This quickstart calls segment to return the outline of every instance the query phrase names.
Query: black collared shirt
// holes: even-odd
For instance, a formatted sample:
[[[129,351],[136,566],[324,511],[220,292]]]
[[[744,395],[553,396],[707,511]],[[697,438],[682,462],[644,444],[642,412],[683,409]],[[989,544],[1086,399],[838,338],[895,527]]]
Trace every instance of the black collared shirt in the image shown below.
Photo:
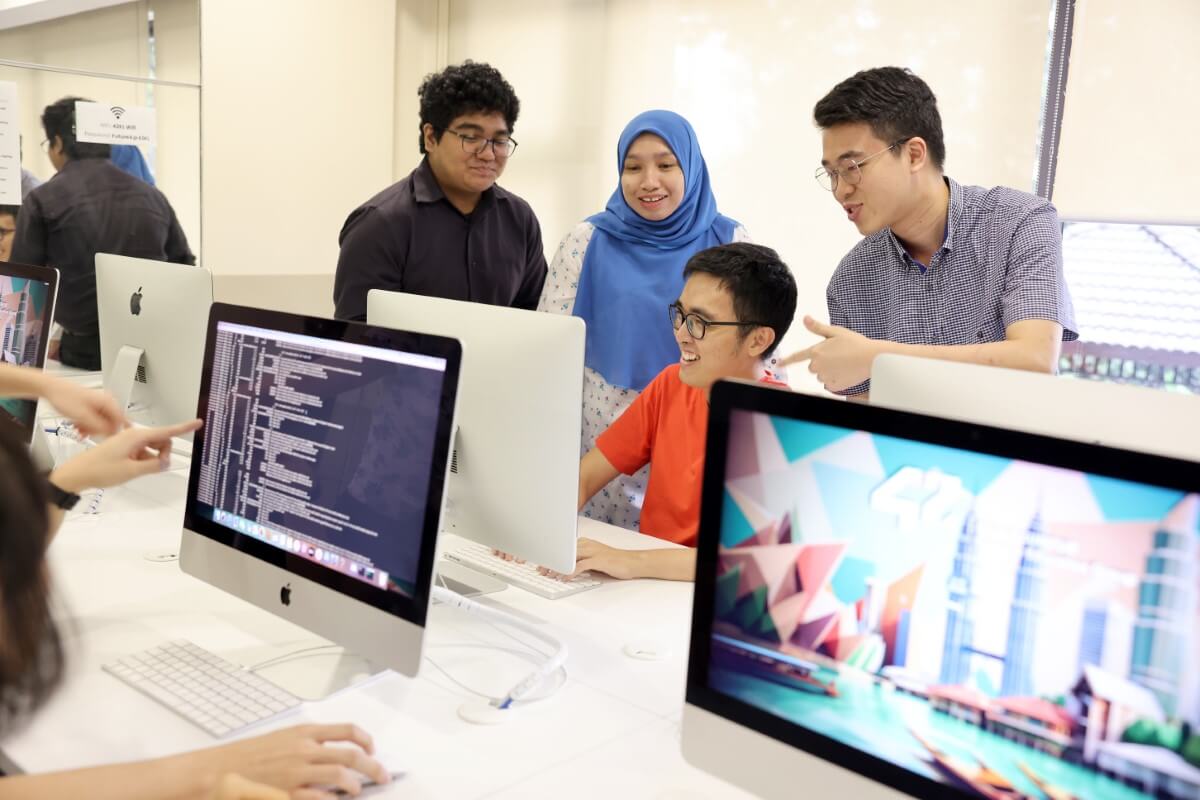
[[[87,158],[68,161],[56,175],[30,192],[22,203],[11,257],[13,262],[56,267],[61,273],[55,320],[73,334],[92,335],[98,333],[96,299],[95,254],[106,253],[193,265],[195,258],[170,204],[158,189],[118,168],[107,159]]]
[[[484,192],[472,214],[463,215],[446,199],[426,159],[411,173],[349,214],[339,237],[340,249],[334,288],[335,316],[340,319],[365,320],[368,290],[381,289],[535,310],[547,272],[539,224],[528,203],[496,185]]]

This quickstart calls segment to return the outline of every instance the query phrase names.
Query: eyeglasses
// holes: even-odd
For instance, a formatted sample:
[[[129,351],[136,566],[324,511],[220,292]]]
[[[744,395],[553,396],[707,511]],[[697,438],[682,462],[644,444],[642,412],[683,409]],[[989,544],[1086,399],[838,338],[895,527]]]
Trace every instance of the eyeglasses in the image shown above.
[[[40,147],[43,152],[48,153],[50,148],[50,140],[47,138],[40,141]]]
[[[497,158],[506,158],[512,155],[517,146],[517,142],[510,138],[491,139],[472,134],[464,134],[452,129],[446,129],[446,132],[451,133],[458,137],[465,152],[475,155],[481,155],[490,144]]]
[[[668,306],[669,319],[674,330],[678,330],[686,323],[688,333],[694,339],[699,340],[704,338],[708,327],[715,326],[746,326],[750,327],[767,325],[759,322],[725,321],[711,321],[704,318],[695,313],[685,313],[683,308],[677,303],[673,303]]]
[[[851,159],[844,159],[839,162],[840,168],[834,168],[818,167],[813,176],[822,187],[829,191],[835,191],[840,180],[844,180],[848,185],[858,185],[862,178],[862,166],[876,157],[893,149],[909,139],[903,138],[894,142],[887,147],[858,161]]]

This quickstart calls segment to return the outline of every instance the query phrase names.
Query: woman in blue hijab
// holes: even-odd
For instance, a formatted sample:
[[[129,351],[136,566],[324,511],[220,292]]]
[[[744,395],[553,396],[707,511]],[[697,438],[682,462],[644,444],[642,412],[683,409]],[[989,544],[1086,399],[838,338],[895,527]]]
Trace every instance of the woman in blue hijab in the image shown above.
[[[587,322],[582,454],[593,448],[597,436],[625,411],[642,390],[664,367],[679,360],[679,350],[667,319],[667,306],[678,298],[683,286],[682,270],[692,254],[716,245],[748,240],[744,228],[718,212],[705,163],[694,130],[685,119],[672,111],[654,110],[637,115],[625,128],[616,147],[619,184],[602,212],[579,224],[563,239],[550,266],[538,310],[579,316]],[[636,530],[646,483],[647,468],[634,476],[623,476],[606,487],[583,509],[586,516]]]

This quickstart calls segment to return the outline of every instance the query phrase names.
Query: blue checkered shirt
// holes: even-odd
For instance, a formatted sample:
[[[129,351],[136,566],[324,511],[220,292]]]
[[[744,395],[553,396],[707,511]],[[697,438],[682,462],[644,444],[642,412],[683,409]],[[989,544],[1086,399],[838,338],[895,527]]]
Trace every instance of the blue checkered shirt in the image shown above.
[[[1059,322],[1065,341],[1077,339],[1074,311],[1063,273],[1060,223],[1053,205],[1040,197],[1005,187],[962,186],[947,177],[950,193],[946,237],[926,269],[911,257],[889,228],[864,238],[841,260],[826,290],[830,323],[849,328],[869,338],[908,344],[963,345],[1004,341],[1006,327],[1018,321],[1035,319]],[[869,391],[869,380],[839,393],[850,395]]]

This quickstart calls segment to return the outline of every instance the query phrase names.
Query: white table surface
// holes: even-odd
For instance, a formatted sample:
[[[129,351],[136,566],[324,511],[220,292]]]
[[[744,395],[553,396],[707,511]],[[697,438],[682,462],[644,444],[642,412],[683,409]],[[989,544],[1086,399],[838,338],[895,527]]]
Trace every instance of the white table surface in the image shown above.
[[[692,584],[647,580],[608,582],[596,589],[551,602],[511,587],[481,599],[545,628],[568,645],[567,679],[548,699],[517,708],[505,724],[479,727],[460,720],[456,709],[474,696],[426,662],[415,680],[389,671],[252,731],[258,733],[307,721],[353,721],[372,734],[385,767],[407,769],[405,778],[369,796],[378,798],[573,797],[736,798],[748,796],[686,764],[680,754],[678,724],[683,700],[692,591]],[[73,512],[51,547],[50,556],[71,663],[63,686],[26,728],[0,743],[0,759],[8,770],[43,772],[165,755],[219,743],[207,734],[99,669],[102,664],[175,638],[188,639],[234,662],[249,664],[323,642],[310,633],[180,572],[177,562],[155,563],[144,556],[178,547],[187,474],[186,462],[172,470],[105,493],[96,515]],[[467,687],[491,695],[501,695],[530,670],[530,653],[489,624],[455,609],[433,606],[426,631],[425,655]],[[580,534],[629,548],[662,546],[661,541],[581,518]],[[665,656],[657,661],[635,660],[621,651],[630,642],[650,643]],[[315,656],[292,662],[291,668],[327,674],[336,658]]]

